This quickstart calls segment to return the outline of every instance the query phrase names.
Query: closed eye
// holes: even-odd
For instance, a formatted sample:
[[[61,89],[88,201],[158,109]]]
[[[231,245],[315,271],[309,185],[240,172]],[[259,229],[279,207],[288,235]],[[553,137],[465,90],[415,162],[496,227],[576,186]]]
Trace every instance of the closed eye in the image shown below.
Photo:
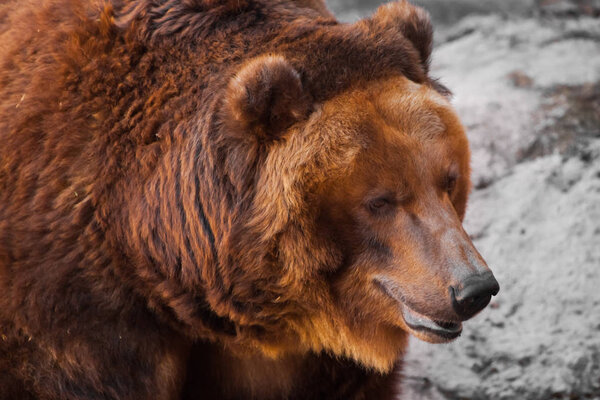
[[[389,201],[386,199],[379,198],[381,199],[377,199],[370,202],[369,207],[372,209],[376,210],[381,208],[389,204]]]
[[[381,196],[368,200],[366,203],[366,207],[371,213],[376,215],[383,213],[392,208],[395,203],[393,197],[389,196]]]
[[[456,187],[458,178],[458,174],[454,173],[449,173],[446,178],[444,184],[444,189],[448,194],[452,194],[454,191]]]

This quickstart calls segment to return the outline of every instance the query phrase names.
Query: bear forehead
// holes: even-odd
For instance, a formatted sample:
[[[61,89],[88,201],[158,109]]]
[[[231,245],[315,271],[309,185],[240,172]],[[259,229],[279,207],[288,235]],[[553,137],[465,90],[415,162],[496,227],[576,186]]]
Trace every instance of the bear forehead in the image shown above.
[[[383,80],[371,82],[347,91],[324,104],[320,118],[322,134],[328,137],[347,136],[353,138],[348,141],[355,151],[345,161],[346,169],[338,178],[345,176],[356,184],[360,181],[378,182],[382,184],[387,180],[399,182],[399,176],[417,176],[425,182],[429,182],[453,165],[464,175],[468,175],[469,155],[468,142],[463,128],[448,99],[429,86],[416,83],[404,77],[394,77]]]
[[[341,128],[347,130],[355,131],[359,136],[367,134],[366,143],[375,141],[401,145],[410,138],[412,142],[448,141],[454,139],[462,144],[464,137],[464,131],[448,99],[429,86],[416,83],[401,76],[367,83],[348,91],[325,103],[321,117],[323,125],[330,127],[329,131]]]

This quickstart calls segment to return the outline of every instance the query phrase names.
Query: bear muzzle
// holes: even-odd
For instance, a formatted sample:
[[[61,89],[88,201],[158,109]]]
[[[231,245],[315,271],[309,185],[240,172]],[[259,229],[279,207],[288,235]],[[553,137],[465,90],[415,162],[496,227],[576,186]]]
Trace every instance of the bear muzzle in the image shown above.
[[[423,304],[417,305],[411,302],[404,294],[394,279],[381,275],[375,277],[374,282],[386,295],[398,303],[401,311],[402,324],[407,331],[422,340],[433,343],[442,343],[451,341],[462,334],[462,322],[471,318],[481,311],[489,304],[491,297],[496,295],[499,291],[499,285],[491,271],[488,270],[482,273],[475,273],[469,276],[461,282],[448,287],[449,300],[442,303],[450,303],[452,310],[442,311],[437,315],[424,311]]]
[[[403,325],[404,329],[418,338],[425,341],[433,343],[441,343],[448,342],[458,337],[462,332],[462,320],[456,316],[450,318],[446,317],[440,318],[422,310],[422,308],[408,301],[408,300],[394,280],[381,275],[374,278],[374,283],[379,289],[399,305],[401,317],[400,325]]]

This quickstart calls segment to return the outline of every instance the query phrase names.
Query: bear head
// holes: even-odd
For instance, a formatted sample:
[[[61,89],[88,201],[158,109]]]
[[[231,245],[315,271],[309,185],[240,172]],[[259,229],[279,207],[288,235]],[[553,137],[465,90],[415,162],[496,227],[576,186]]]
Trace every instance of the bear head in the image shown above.
[[[355,360],[368,367],[384,371],[391,369],[406,343],[408,333],[432,343],[448,342],[461,334],[463,321],[481,311],[498,291],[498,283],[462,227],[470,187],[469,148],[465,132],[442,86],[431,80],[416,82],[400,74],[356,81],[340,93],[316,103],[307,78],[284,55],[268,54],[245,63],[230,80],[220,114],[222,129],[233,139],[259,149],[261,165],[251,206],[230,242],[236,263],[242,271],[237,288],[250,286],[264,298],[257,310],[267,320],[271,319],[278,333],[269,340],[267,332],[253,344],[268,355],[288,351],[325,351]],[[423,73],[427,72],[431,47],[431,28],[425,12],[402,1],[382,7],[371,19],[359,22],[373,32],[394,32],[410,42]]]

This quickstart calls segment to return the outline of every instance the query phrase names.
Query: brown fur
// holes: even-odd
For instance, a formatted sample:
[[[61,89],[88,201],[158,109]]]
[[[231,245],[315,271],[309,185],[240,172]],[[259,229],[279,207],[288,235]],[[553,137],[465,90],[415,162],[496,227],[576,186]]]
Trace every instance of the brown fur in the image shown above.
[[[18,0],[0,1],[0,399],[161,399],[198,398],[393,399],[407,328],[399,319],[398,307],[372,280],[391,267],[390,278],[407,282],[407,300],[442,318],[453,317],[442,297],[452,276],[438,271],[432,285],[425,264],[462,255],[450,253],[441,237],[446,227],[465,239],[459,220],[464,214],[468,188],[468,150],[463,130],[441,93],[445,90],[427,75],[431,44],[431,30],[427,14],[403,1],[381,8],[371,19],[339,25],[320,0]],[[373,231],[354,214],[370,181],[403,182],[415,193],[406,203],[411,213],[440,228],[430,237],[414,226],[389,218],[378,220],[381,244],[370,235]],[[443,186],[445,168],[455,168],[460,177],[457,189],[440,203],[430,197]],[[398,255],[408,255],[411,262],[400,265]],[[433,252],[423,251],[425,243],[434,243]],[[418,166],[405,169],[408,158]]]

